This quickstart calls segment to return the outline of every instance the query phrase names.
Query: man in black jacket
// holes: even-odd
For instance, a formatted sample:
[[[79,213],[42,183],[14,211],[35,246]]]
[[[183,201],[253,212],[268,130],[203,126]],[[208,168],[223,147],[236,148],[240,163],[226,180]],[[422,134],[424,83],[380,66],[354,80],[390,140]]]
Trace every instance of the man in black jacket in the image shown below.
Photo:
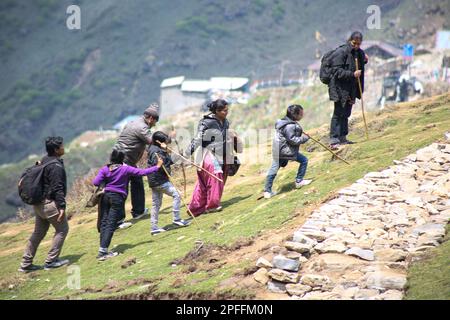
[[[34,205],[34,210],[36,218],[35,223],[35,229],[28,242],[23,256],[22,263],[19,269],[20,272],[31,272],[40,268],[32,264],[34,258],[39,245],[49,229],[50,223],[55,229],[55,233],[52,245],[45,262],[44,268],[47,270],[60,267],[69,263],[69,261],[59,259],[60,253],[69,229],[65,212],[66,208],[67,179],[63,161],[61,158],[64,154],[63,138],[59,137],[48,137],[45,142],[47,154],[41,161],[44,164],[51,161],[55,162],[45,167],[43,174],[43,190],[45,197],[43,204]]]
[[[330,129],[330,145],[332,149],[337,149],[342,144],[350,144],[354,142],[347,140],[348,130],[348,119],[351,115],[352,107],[355,102],[356,98],[361,99],[361,95],[358,86],[358,77],[361,82],[362,91],[364,91],[364,75],[365,65],[368,61],[368,57],[360,47],[363,40],[363,35],[357,31],[352,33],[347,44],[341,46],[331,55],[331,63],[333,70],[333,75],[329,84],[329,99],[334,102],[334,111],[331,122]],[[358,69],[356,65],[355,59],[358,59]]]

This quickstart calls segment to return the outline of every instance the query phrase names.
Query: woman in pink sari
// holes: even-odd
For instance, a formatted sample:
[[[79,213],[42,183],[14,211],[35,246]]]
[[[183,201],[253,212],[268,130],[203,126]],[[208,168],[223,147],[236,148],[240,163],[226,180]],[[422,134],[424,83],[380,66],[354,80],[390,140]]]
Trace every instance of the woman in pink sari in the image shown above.
[[[195,217],[205,213],[220,211],[222,208],[220,204],[225,184],[227,177],[228,165],[232,163],[234,159],[233,150],[241,152],[242,144],[235,133],[229,129],[229,123],[227,119],[228,109],[228,103],[224,100],[220,99],[207,104],[210,112],[201,119],[198,126],[197,134],[186,151],[186,155],[190,156],[196,151],[198,147],[201,147],[196,156],[197,162],[204,169],[222,180],[221,182],[202,170],[197,170],[198,179],[189,205],[189,209]]]

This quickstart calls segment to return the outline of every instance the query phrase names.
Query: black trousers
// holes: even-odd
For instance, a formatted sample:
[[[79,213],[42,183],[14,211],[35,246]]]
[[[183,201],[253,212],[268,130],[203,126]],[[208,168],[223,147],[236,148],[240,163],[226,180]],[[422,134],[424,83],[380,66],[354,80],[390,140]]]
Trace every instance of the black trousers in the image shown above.
[[[341,142],[341,138],[342,139],[348,135],[348,118],[350,117],[352,109],[352,105],[348,102],[343,107],[341,102],[334,102],[334,110],[333,115],[331,120],[330,131],[330,143],[335,144]]]
[[[130,177],[130,188],[132,209],[131,212],[132,216],[135,217],[143,213],[145,209],[145,193],[144,186],[143,177],[132,176],[134,177]]]
[[[100,233],[100,247],[106,249],[108,248],[111,242],[114,233],[117,228],[119,221],[125,217],[125,197],[121,194],[113,192],[106,192],[102,198],[101,208],[102,212],[101,214]]]

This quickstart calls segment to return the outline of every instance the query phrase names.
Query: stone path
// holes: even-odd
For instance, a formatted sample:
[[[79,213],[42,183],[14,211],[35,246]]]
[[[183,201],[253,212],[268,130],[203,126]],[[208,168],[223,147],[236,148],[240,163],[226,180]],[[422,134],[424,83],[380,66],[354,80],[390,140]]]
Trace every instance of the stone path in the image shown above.
[[[372,172],[349,187],[339,191],[339,196],[314,211],[301,228],[296,231],[291,239],[281,246],[273,247],[270,255],[262,257],[257,261],[258,270],[254,275],[255,280],[266,285],[269,291],[289,294],[292,299],[402,299],[407,280],[406,276],[408,265],[422,256],[426,250],[439,245],[445,234],[445,227],[450,219],[450,142],[445,143],[435,143],[407,157],[402,161],[394,161],[395,165],[381,172]]]

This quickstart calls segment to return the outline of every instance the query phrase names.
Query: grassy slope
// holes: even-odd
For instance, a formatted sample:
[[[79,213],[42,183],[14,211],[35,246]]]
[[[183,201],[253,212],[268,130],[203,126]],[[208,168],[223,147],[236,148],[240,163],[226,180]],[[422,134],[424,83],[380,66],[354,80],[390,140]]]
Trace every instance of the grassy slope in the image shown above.
[[[429,251],[426,258],[422,261],[414,263],[409,272],[409,276],[408,289],[406,299],[411,300],[424,300],[429,299],[450,300],[450,270],[449,266],[450,254],[450,224],[447,227],[447,234],[442,244],[438,247]]]
[[[33,275],[23,275],[16,272],[25,242],[33,227],[32,222],[11,225],[5,224],[0,226],[0,241],[2,245],[0,256],[0,299],[34,299],[68,297],[96,298],[114,295],[144,292],[143,283],[129,282],[138,279],[144,279],[156,285],[154,293],[205,293],[210,295],[219,291],[218,286],[223,280],[231,278],[235,272],[252,266],[255,261],[244,259],[212,268],[188,272],[185,264],[170,265],[173,260],[184,256],[194,248],[196,240],[201,240],[206,244],[226,245],[230,246],[244,239],[256,239],[261,235],[270,234],[288,224],[295,216],[329,197],[332,192],[349,184],[362,177],[366,172],[381,169],[390,165],[393,159],[399,159],[442,137],[442,133],[450,127],[450,94],[421,102],[404,104],[379,114],[369,114],[371,140],[363,142],[363,133],[360,121],[354,126],[350,138],[362,142],[348,147],[345,155],[352,163],[351,167],[339,162],[329,162],[329,155],[323,152],[306,153],[310,159],[307,177],[314,177],[315,181],[309,188],[299,191],[292,188],[292,180],[297,167],[293,163],[281,171],[275,183],[275,188],[282,193],[270,201],[255,201],[262,187],[270,156],[262,164],[244,165],[239,177],[231,178],[223,198],[224,212],[202,216],[197,219],[203,233],[194,225],[184,229],[178,229],[153,237],[149,235],[149,220],[137,222],[131,229],[116,232],[112,243],[122,255],[110,261],[99,263],[95,260],[98,243],[98,235],[95,229],[95,214],[88,214],[73,218],[71,230],[61,255],[70,259],[81,268],[81,291],[66,288],[67,274],[65,269],[48,272],[40,271]],[[46,251],[49,247],[49,234],[37,253],[36,263],[42,263]],[[171,221],[168,199],[166,197],[161,218],[161,226]],[[410,282],[412,293],[422,282],[413,273]],[[122,263],[133,257],[137,257],[137,264],[125,269],[121,268]],[[231,294],[235,297],[254,294],[245,290],[236,290]],[[318,136],[325,135],[325,127],[313,133]],[[449,257],[448,246],[443,246],[443,255]],[[437,286],[433,291],[444,292],[446,288]],[[436,124],[433,128],[424,130],[425,126],[431,123]],[[14,285],[14,289],[8,290],[9,285]],[[191,171],[190,182],[194,181]],[[147,206],[151,205],[148,197]]]
[[[3,134],[0,140],[0,163],[15,161],[40,150],[39,140],[46,135],[63,132],[66,139],[71,139],[85,130],[109,126],[129,114],[140,113],[145,106],[159,98],[159,83],[166,77],[184,74],[189,77],[206,78],[217,75],[234,76],[247,76],[258,79],[266,76],[279,77],[281,60],[289,60],[285,72],[298,76],[298,70],[313,61],[315,50],[319,48],[314,36],[316,30],[328,39],[326,45],[319,45],[323,51],[344,40],[349,30],[357,28],[365,32],[366,7],[374,1],[362,0],[356,2],[348,0],[297,1],[241,0],[217,1],[200,0],[190,1],[138,0],[126,2],[116,0],[74,1],[39,0],[35,1],[3,0],[0,5],[0,99],[0,130]],[[65,9],[74,2],[82,8],[82,31],[69,31],[65,26]],[[95,49],[100,51],[99,58],[91,65],[92,71],[81,85],[77,87],[86,60]],[[384,14],[407,0],[383,0],[381,6]],[[373,33],[382,38],[385,29]],[[350,12],[353,19],[343,19]]]

